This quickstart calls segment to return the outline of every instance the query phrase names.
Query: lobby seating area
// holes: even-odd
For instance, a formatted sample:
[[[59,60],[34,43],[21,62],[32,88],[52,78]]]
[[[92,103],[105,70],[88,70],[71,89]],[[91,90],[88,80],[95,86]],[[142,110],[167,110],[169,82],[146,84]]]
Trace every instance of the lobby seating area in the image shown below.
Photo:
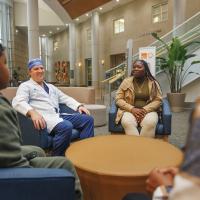
[[[72,97],[78,101],[79,102],[85,105],[86,107],[90,112],[94,119],[94,125],[95,127],[100,126],[104,126],[106,123],[107,116],[106,115],[106,106],[104,105],[95,104],[95,89],[92,87],[58,87],[62,92]],[[18,87],[9,87],[1,91],[4,96],[9,100],[12,101],[12,100],[16,94],[17,88]]]
[[[200,139],[200,104],[199,90],[200,78],[200,0],[48,0],[0,0],[0,152],[0,200],[145,200],[137,194],[148,195],[148,199],[183,200],[200,200],[200,174],[198,170],[200,165],[199,143]],[[176,99],[174,109],[169,97],[169,92],[175,96],[179,93],[183,96],[182,105],[178,106],[179,100]],[[16,94],[19,86],[18,96],[12,101]],[[61,94],[55,87],[56,87],[66,95]],[[66,96],[72,97],[75,101]],[[132,199],[132,194],[136,194]],[[130,199],[125,198],[130,195]],[[119,124],[114,123],[118,120]]]

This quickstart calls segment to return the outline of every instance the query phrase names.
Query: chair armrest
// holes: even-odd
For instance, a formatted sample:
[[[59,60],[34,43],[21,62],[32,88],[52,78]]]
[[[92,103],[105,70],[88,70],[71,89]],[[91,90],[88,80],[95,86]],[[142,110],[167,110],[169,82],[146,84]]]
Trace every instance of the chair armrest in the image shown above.
[[[23,144],[26,145],[33,145],[40,146],[40,131],[34,128],[34,127],[33,123],[31,119],[25,116],[18,112],[17,114],[18,114],[19,123],[22,135]]]
[[[109,111],[109,118],[108,122],[109,120],[108,127],[109,131],[115,133],[120,133],[124,132],[124,130],[122,126],[120,125],[122,124],[116,124],[115,121],[117,113],[118,108],[117,107],[115,101],[113,101]]]
[[[170,106],[168,101],[165,97],[163,100],[162,109],[162,117],[164,129],[164,133],[167,135],[170,135],[171,133],[171,120],[172,116]]]
[[[66,170],[62,169],[54,169],[32,168],[5,168],[0,170],[0,183],[1,199],[14,200],[12,199],[19,200],[45,200],[43,199],[53,200],[57,199],[62,200],[74,200],[75,196],[75,178],[71,173]]]
[[[59,107],[60,111],[58,112],[63,113],[68,113],[73,114],[74,113],[78,113],[78,111],[76,111],[70,108],[64,104],[59,104]]]
[[[108,127],[110,132],[114,132],[112,131],[115,130],[115,120],[117,112],[117,108],[115,102],[116,101],[113,101],[110,108],[109,113],[109,124],[108,122],[109,126],[110,127]]]

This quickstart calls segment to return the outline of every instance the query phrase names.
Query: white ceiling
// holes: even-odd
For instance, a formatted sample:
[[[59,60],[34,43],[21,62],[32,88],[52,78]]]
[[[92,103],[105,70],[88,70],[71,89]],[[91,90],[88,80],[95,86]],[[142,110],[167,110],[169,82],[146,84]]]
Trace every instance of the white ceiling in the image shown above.
[[[68,22],[72,21],[69,16],[66,12],[63,7],[57,4],[59,4],[57,0],[38,0],[38,5],[39,9],[45,10],[45,12],[49,12],[52,13],[61,19],[63,23],[63,25],[55,26],[49,26],[51,25],[45,26],[40,26],[40,36],[44,35],[45,34],[46,36],[50,36],[57,33],[67,29],[68,28],[65,24],[70,23]],[[119,2],[115,1],[117,0],[113,0],[103,5],[101,10],[98,8],[95,9],[89,12],[90,13],[85,13],[84,15],[80,16],[78,22],[75,18],[75,22],[78,23],[80,23],[85,21],[89,18],[91,17],[91,13],[95,11],[97,11],[101,14],[108,12],[130,2],[135,1],[133,0],[119,0]],[[25,26],[17,26],[16,29],[27,32],[27,27]],[[14,2],[27,4],[27,0],[14,0]],[[86,14],[87,14],[89,15],[87,17]],[[58,29],[59,27],[59,31]]]

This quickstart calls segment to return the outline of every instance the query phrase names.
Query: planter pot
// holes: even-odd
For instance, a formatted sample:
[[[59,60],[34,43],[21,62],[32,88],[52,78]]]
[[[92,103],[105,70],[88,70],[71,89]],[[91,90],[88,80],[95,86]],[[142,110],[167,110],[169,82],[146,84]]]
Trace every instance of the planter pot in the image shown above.
[[[171,108],[172,112],[182,112],[184,110],[185,100],[185,95],[186,97],[185,93],[167,93],[167,97],[169,101]]]

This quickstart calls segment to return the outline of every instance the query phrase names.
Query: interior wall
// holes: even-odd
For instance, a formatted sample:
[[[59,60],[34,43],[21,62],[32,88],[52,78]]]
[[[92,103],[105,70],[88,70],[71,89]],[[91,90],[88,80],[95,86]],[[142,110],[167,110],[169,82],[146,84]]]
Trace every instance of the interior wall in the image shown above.
[[[118,54],[126,52],[126,43],[129,38],[133,39],[133,53],[137,52],[139,47],[148,45],[153,42],[153,38],[150,36],[150,32],[157,31],[159,32],[159,35],[163,35],[172,29],[173,17],[173,0],[168,0],[168,20],[164,22],[153,24],[151,20],[152,16],[152,6],[165,1],[166,0],[134,0],[134,1],[125,5],[116,8],[104,14],[100,14],[99,41],[99,64],[103,59],[105,64],[100,64],[101,71],[99,80],[102,80],[103,75],[105,70],[110,69],[110,55]],[[76,47],[78,48],[78,56],[76,60],[77,62],[81,61],[81,67],[78,69],[80,73],[78,78],[78,82],[83,85],[85,84],[85,59],[91,58],[91,41],[87,41],[87,30],[91,30],[91,18],[88,18],[88,20],[84,22],[77,25],[77,32],[78,30]],[[53,36],[53,44],[56,40],[58,43],[58,48],[53,51],[52,60],[53,65],[58,60],[62,61],[63,60],[69,61],[69,35],[67,30]],[[16,66],[22,66],[22,68],[26,66],[27,59],[28,55],[27,36],[28,35],[24,36],[19,33],[15,40],[16,46],[18,46],[15,53]],[[200,0],[187,0],[186,19],[190,17],[200,10]],[[113,33],[113,20],[121,18],[119,17],[124,17],[125,21],[125,32],[115,35]],[[22,11],[21,5],[18,5],[17,15],[15,15],[15,21],[24,18],[26,13]]]
[[[39,0],[38,2],[39,12],[39,25],[42,26],[56,26],[63,25],[63,23],[60,18],[56,15],[54,11],[46,5],[43,1]],[[18,26],[27,26],[27,6],[26,2],[14,2],[14,8],[15,25]]]
[[[186,8],[187,8],[185,12],[186,12],[186,19],[190,18],[192,16],[196,13],[200,11],[200,1],[198,0],[187,0],[186,4]]]
[[[57,62],[58,61],[69,61],[69,36],[68,31],[63,31],[57,34],[52,36],[53,42],[54,45],[53,46],[54,50],[53,48],[53,53],[52,57],[53,63]],[[55,46],[54,46],[56,42],[57,42],[57,47],[55,50]]]
[[[15,63],[14,62],[13,70],[16,70],[19,75],[19,80],[25,80],[29,77],[27,75],[27,71],[28,53],[28,37],[26,32],[21,30],[18,30],[17,34],[15,31],[14,40],[14,52],[13,50],[14,55],[14,59]]]

